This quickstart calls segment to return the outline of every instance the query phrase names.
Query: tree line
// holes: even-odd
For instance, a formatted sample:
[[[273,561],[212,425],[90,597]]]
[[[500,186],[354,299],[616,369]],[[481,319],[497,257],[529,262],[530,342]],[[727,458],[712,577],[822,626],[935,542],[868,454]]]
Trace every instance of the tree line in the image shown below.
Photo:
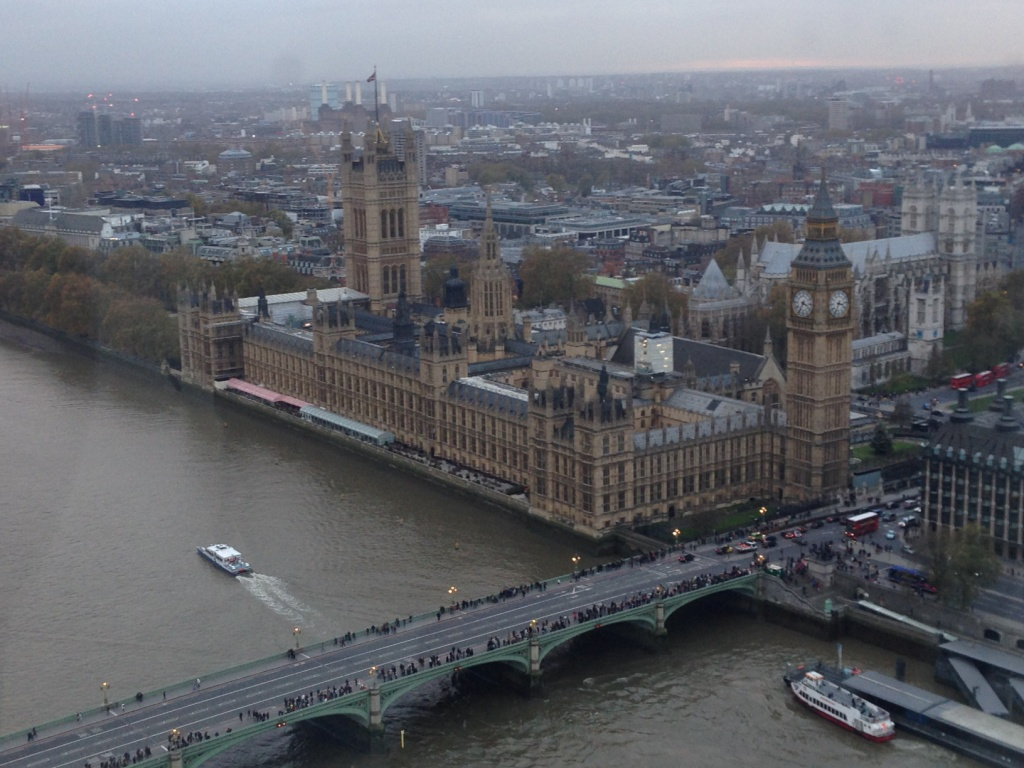
[[[201,291],[213,286],[219,292],[250,296],[264,289],[268,294],[302,290],[307,280],[280,262],[244,258],[217,267],[194,256],[186,248],[155,255],[136,245],[103,253],[68,244],[56,238],[29,236],[14,228],[0,229],[0,310],[79,338],[96,342],[149,362],[176,361],[180,354],[176,312],[178,289],[184,285]]]

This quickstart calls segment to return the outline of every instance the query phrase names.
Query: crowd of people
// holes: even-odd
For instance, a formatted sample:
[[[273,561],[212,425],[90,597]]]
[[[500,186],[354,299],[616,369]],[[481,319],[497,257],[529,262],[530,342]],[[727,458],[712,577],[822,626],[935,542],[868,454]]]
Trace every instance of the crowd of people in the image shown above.
[[[126,751],[122,755],[110,757],[99,762],[99,768],[122,768],[134,764],[140,763],[152,756],[151,748],[148,745],[143,748],[139,748],[133,753]],[[87,761],[84,765],[87,768],[93,768],[92,763]]]

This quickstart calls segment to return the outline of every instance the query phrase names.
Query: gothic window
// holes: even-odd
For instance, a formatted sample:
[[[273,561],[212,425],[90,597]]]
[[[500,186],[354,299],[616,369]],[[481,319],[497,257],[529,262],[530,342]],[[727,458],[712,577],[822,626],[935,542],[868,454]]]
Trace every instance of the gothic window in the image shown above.
[[[382,239],[387,238],[387,213],[385,210],[381,210],[380,215],[380,221],[381,237]]]
[[[954,251],[954,242],[953,238],[946,238],[945,243],[945,252],[948,254],[952,254]]]
[[[403,292],[406,291],[406,266],[402,264],[399,268],[399,291]],[[401,217],[401,210],[400,212],[399,212]]]
[[[404,209],[400,208],[397,213],[398,217],[398,237],[402,238],[405,237]]]
[[[382,274],[383,280],[383,284],[382,288],[385,295],[391,292],[390,287],[390,268],[385,267]]]
[[[397,233],[396,212],[393,208],[389,211],[390,233],[390,238],[397,238]]]

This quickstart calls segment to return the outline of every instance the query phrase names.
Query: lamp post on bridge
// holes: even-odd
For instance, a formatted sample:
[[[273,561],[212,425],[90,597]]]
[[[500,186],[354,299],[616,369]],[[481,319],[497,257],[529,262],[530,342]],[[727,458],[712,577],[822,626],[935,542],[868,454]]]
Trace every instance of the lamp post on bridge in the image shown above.
[[[293,631],[293,635],[295,640],[295,649],[297,652],[300,648],[300,640],[301,628],[295,626],[292,631]]]
[[[578,555],[574,555],[571,559],[573,566],[573,574],[574,578],[577,575],[579,562],[581,561],[581,557]]]
[[[676,549],[678,549],[678,543],[680,534],[681,536],[681,531],[679,528],[675,528],[672,532],[674,539],[674,544]]]
[[[759,508],[760,522],[760,529],[763,533],[765,522],[767,509],[764,505]]]
[[[103,696],[103,702],[105,710],[109,711],[108,690],[111,685],[107,682],[101,682],[101,688]]]

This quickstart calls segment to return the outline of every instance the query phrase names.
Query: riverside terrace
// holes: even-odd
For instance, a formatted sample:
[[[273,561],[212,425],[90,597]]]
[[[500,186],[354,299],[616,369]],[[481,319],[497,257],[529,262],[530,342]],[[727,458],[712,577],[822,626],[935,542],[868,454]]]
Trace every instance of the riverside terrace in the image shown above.
[[[384,712],[403,695],[431,681],[454,676],[470,668],[493,664],[492,671],[506,672],[528,692],[540,689],[543,660],[553,649],[585,633],[615,624],[634,625],[660,637],[666,634],[665,620],[689,602],[729,590],[755,595],[757,574],[734,566],[724,569],[721,562],[699,555],[687,562],[671,548],[549,580],[506,590],[486,598],[456,603],[447,611],[400,620],[217,673],[204,675],[202,680],[168,687],[172,695],[164,698],[159,691],[105,708],[100,708],[43,725],[0,738],[0,766],[14,768],[108,768],[113,765],[196,766],[242,742],[270,730],[313,719],[328,727],[340,717],[362,726],[368,745],[383,745]]]

